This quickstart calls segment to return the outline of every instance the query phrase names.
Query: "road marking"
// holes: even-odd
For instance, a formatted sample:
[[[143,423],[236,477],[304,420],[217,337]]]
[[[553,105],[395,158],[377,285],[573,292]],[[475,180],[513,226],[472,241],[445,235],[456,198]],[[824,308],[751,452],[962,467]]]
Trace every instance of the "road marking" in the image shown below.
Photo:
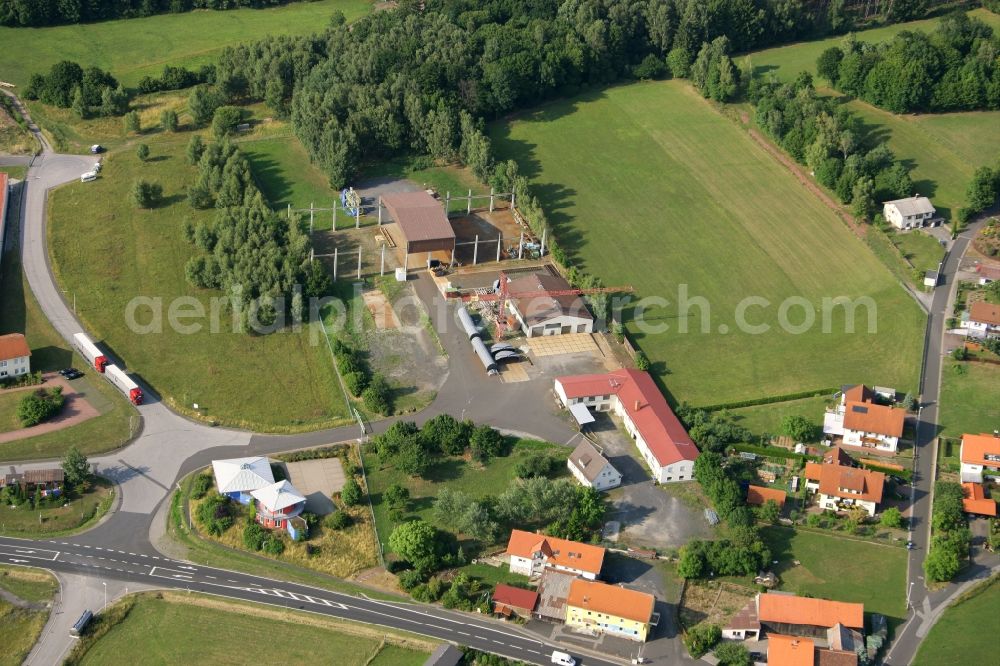
[[[15,563],[28,563],[29,561],[30,560],[26,560],[11,558],[9,558],[10,562]]]
[[[196,571],[196,569],[195,567],[187,566],[178,566],[179,569],[182,569],[192,571]]]
[[[211,579],[217,579],[217,577],[208,575],[207,575],[204,577]]]
[[[44,549],[27,549],[15,547],[0,545],[0,548],[9,548],[12,552],[6,552],[0,551],[0,556],[7,556],[20,557],[37,560],[54,561],[59,557],[60,551]]]
[[[148,555],[144,554],[139,554],[139,556],[144,558],[148,558]]]
[[[472,635],[466,632],[458,631],[457,631],[457,633],[463,635],[467,636]]]
[[[90,549],[92,547],[89,545],[83,545],[84,548]]]

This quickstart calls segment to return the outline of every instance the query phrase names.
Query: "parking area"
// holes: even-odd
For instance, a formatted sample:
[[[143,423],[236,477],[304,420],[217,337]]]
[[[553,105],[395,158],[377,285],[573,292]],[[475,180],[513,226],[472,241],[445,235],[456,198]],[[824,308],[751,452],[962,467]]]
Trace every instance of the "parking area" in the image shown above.
[[[326,458],[306,461],[284,463],[289,482],[306,497],[306,510],[321,516],[331,513],[336,509],[331,496],[342,489],[346,479],[342,464],[339,458]]]

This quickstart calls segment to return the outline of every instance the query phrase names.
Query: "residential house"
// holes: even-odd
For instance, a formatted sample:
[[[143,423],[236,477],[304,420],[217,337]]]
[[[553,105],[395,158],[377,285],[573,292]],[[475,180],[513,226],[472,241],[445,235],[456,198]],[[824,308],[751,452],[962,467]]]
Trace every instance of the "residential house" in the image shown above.
[[[634,439],[641,454],[659,484],[693,479],[693,465],[699,453],[697,448],[647,372],[631,369],[623,369],[608,373],[558,377],[554,383],[554,389],[562,403],[572,411],[575,405],[581,405],[598,412],[611,411],[620,417],[626,431]]]
[[[897,229],[904,230],[923,227],[933,222],[936,210],[927,197],[917,195],[912,197],[884,202],[883,207],[883,217]]]
[[[534,577],[541,575],[544,569],[548,567],[578,575],[589,580],[595,580],[601,573],[605,552],[604,548],[521,530],[512,530],[506,553],[510,559],[510,572]]]
[[[513,616],[530,619],[539,599],[538,592],[498,583],[495,588],[493,596],[493,608],[495,613],[508,617]]]
[[[268,458],[259,456],[233,459],[217,460],[212,461],[213,472],[218,492],[230,498],[243,504],[249,504],[252,499],[251,492],[275,483]]]
[[[863,508],[870,516],[874,516],[878,505],[882,500],[885,478],[884,473],[842,465],[840,456],[831,456],[831,462],[822,464],[810,462],[806,464],[805,474],[807,490],[818,493],[818,504],[822,509],[834,511],[844,511],[855,506]]]
[[[779,489],[750,485],[747,491],[746,501],[748,505],[757,506],[761,506],[768,501],[773,501],[777,504],[779,508],[783,507],[787,495],[785,491]]]
[[[567,461],[567,465],[572,474],[582,485],[602,491],[617,487],[621,484],[622,476],[590,441],[584,439],[574,450],[570,455]]]
[[[876,403],[876,397],[884,397],[890,393],[894,400],[894,389],[870,389],[864,385],[856,385],[843,389],[840,402],[833,411],[828,411],[824,418],[824,434],[842,437],[841,443],[846,446],[871,449],[881,452],[895,453],[903,433],[905,418],[905,410]]]
[[[966,330],[967,337],[980,339],[1000,337],[1000,306],[984,301],[975,301],[961,316],[960,327]]]
[[[2,486],[20,486],[25,493],[33,494],[38,488],[42,497],[58,496],[62,494],[64,483],[64,471],[60,468],[31,469],[18,473],[11,465],[10,472],[2,478]]]
[[[960,452],[960,481],[965,482],[980,483],[986,478],[1000,481],[1000,436],[993,434],[963,434]]]
[[[996,267],[989,265],[977,263],[976,267],[976,271],[979,275],[978,282],[979,285],[986,285],[995,281],[1000,280],[1000,267]]]
[[[30,360],[31,352],[23,334],[13,333],[0,336],[0,379],[24,375],[30,373]]]
[[[771,634],[768,639],[767,658],[768,666],[858,666],[858,655],[854,652],[822,647],[818,646],[815,641],[804,637]]]
[[[582,628],[594,633],[607,634],[641,642],[646,640],[652,623],[655,600],[651,594],[628,589],[624,587],[580,579],[576,579],[571,583],[566,606],[566,626]]]
[[[256,503],[256,521],[266,528],[286,530],[294,540],[306,529],[305,521],[300,517],[307,499],[300,493],[286,479],[255,490],[250,493]]]
[[[986,497],[982,484],[976,483],[963,483],[962,485],[965,496],[963,500],[963,512],[991,517],[997,516],[997,503],[992,499]]]
[[[508,301],[509,308],[527,337],[533,337],[574,333],[593,333],[594,319],[580,296],[576,294],[562,295],[551,295],[547,292],[569,291],[573,287],[561,276],[545,274],[531,274],[512,280],[508,286],[508,293],[513,294]]]

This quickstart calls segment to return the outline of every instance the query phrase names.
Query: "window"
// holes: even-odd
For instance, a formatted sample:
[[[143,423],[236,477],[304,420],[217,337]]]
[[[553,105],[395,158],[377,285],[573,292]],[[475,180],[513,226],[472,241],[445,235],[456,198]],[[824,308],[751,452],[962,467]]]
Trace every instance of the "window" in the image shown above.
[[[672,481],[672,477],[668,476],[667,478],[666,476],[666,481]]]

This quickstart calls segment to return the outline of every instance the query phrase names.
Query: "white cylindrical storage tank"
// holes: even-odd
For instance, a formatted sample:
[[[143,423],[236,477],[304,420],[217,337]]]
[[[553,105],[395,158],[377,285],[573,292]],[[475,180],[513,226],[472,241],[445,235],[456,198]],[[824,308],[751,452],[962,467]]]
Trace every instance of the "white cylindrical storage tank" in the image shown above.
[[[479,330],[475,325],[466,307],[463,305],[458,308],[458,318],[469,339],[478,338],[482,335]]]
[[[484,365],[485,368],[489,374],[497,374],[497,365],[489,351],[481,339],[477,337],[471,340],[472,345],[474,350]]]

